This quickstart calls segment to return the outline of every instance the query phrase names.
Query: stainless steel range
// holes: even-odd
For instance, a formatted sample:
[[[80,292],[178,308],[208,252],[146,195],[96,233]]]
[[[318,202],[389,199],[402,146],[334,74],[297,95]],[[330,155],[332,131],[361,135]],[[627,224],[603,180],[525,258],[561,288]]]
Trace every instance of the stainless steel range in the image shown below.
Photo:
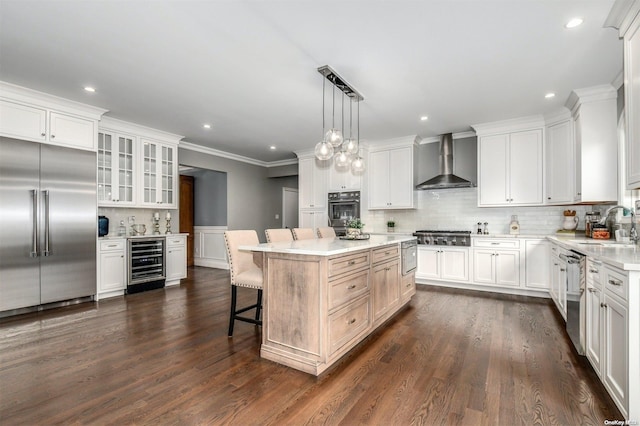
[[[418,244],[431,245],[465,246],[471,246],[471,231],[455,231],[433,230],[419,230],[412,234],[417,237]]]

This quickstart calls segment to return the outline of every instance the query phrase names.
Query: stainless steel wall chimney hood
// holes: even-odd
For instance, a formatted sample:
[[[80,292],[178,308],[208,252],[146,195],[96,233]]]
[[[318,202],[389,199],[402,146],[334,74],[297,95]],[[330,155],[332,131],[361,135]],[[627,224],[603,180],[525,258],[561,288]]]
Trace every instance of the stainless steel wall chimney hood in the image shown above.
[[[459,188],[463,188],[474,187],[473,183],[453,174],[453,135],[451,133],[441,135],[440,144],[440,174],[416,186],[416,189],[423,190]]]

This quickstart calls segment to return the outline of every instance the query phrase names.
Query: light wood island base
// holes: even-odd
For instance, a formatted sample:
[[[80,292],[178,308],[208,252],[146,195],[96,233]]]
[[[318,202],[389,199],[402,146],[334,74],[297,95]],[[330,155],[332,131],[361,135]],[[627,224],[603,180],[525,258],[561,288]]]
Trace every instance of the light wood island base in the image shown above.
[[[360,249],[332,255],[297,254],[290,248],[284,252],[264,250],[262,254],[263,276],[264,280],[262,344],[260,354],[264,358],[317,376],[330,367],[407,304],[415,293],[415,276],[413,272],[405,276],[401,275],[400,241],[396,240],[385,243],[379,241],[370,248]],[[307,253],[312,250],[298,250]]]

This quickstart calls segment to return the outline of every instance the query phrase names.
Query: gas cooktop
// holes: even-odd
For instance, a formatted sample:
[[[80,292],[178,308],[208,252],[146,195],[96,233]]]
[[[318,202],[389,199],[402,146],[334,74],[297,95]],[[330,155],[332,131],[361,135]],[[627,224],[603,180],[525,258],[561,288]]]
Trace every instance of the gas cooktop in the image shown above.
[[[471,231],[441,230],[419,230],[412,235],[417,236],[418,244],[431,245],[467,246],[470,246],[471,239],[470,238]]]

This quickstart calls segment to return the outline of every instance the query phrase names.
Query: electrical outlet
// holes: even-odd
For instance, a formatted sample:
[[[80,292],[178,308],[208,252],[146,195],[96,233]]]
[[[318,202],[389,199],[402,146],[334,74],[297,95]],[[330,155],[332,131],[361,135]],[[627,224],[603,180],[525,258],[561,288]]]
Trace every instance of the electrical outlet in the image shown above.
[[[275,214],[275,218],[276,220],[280,218],[279,214]]]

